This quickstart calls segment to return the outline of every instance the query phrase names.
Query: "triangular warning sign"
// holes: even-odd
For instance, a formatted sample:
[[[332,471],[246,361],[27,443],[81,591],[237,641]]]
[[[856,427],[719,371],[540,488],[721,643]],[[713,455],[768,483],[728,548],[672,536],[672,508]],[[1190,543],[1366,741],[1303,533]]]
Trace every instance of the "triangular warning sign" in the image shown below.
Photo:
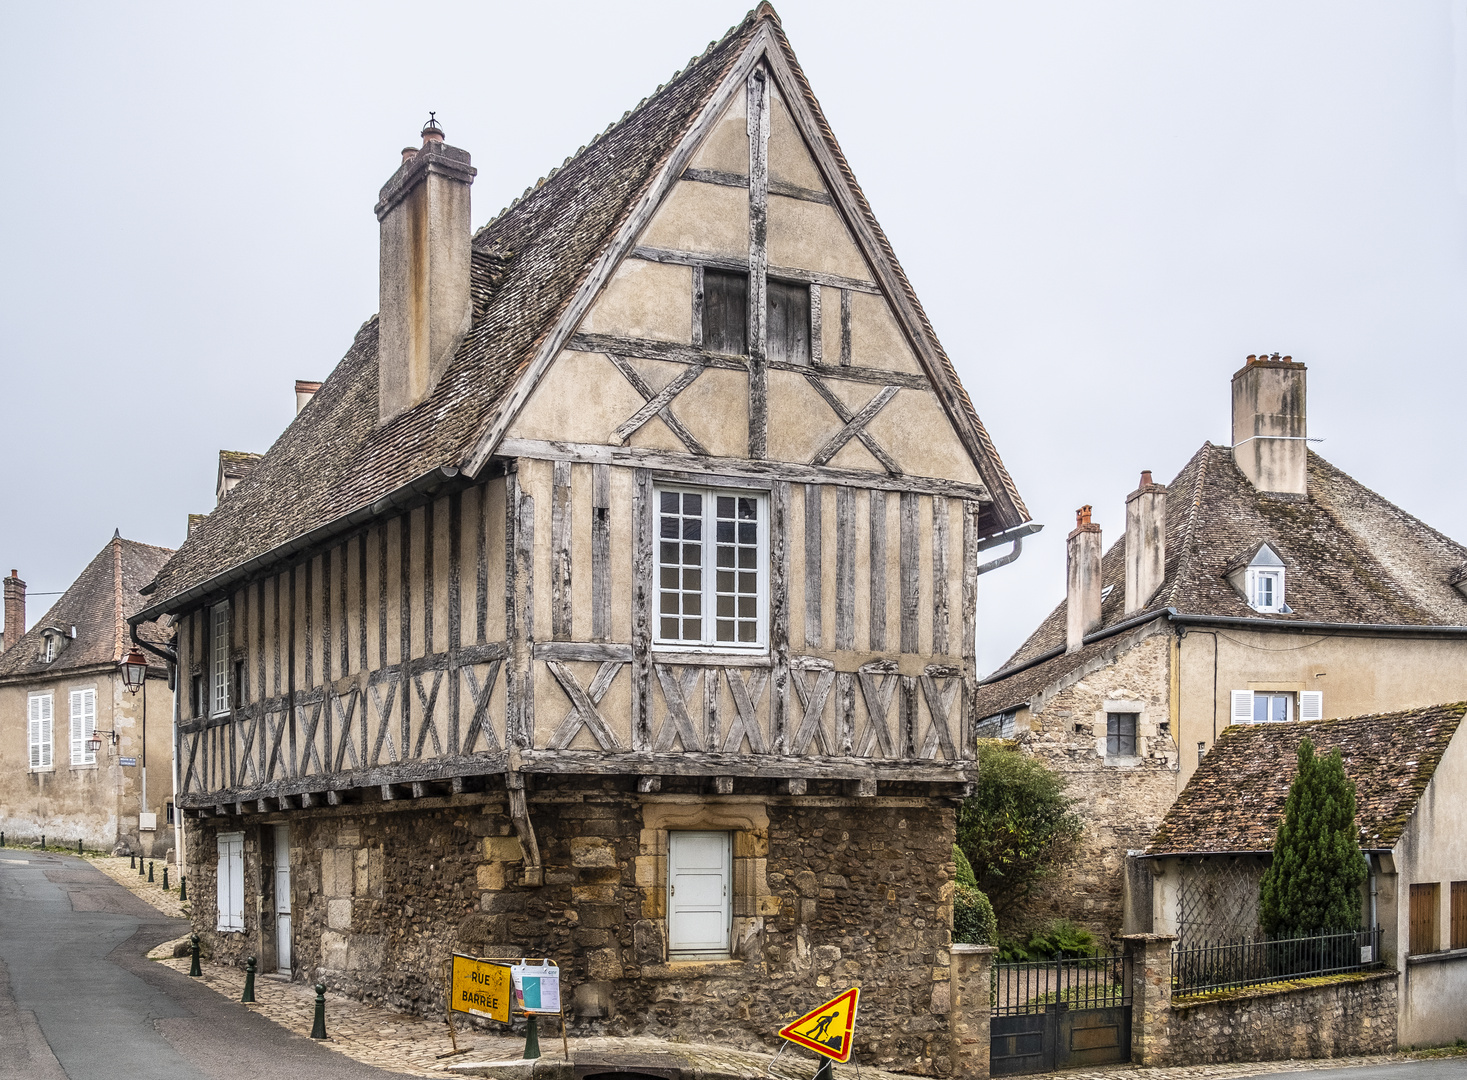
[[[840,1063],[849,1061],[853,1047],[853,1035],[861,988],[855,987],[826,1002],[787,1025],[778,1032],[779,1036],[796,1043]]]

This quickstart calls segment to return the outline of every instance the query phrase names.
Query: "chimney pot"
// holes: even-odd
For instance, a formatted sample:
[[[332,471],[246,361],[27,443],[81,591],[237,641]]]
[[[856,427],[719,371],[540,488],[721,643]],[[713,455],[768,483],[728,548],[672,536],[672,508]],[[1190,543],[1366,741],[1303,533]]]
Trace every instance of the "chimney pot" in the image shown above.
[[[1077,526],[1067,539],[1067,595],[1066,650],[1071,653],[1079,651],[1083,646],[1083,637],[1098,627],[1101,619],[1101,531],[1099,526],[1091,522],[1091,506],[1087,505],[1077,510]]]
[[[378,332],[379,420],[385,423],[423,401],[432,391],[472,323],[472,302],[470,294],[471,232],[470,187],[476,174],[468,152],[443,142],[443,131],[432,115],[423,129],[423,146],[404,161],[382,189],[375,209],[380,225],[380,299]]]
[[[406,164],[414,159],[418,151],[418,147],[408,146],[403,148],[401,152],[402,158],[402,163]]]
[[[19,578],[16,570],[12,569],[11,575],[4,580],[4,619],[3,636],[0,636],[0,652],[7,651],[20,641],[26,630],[26,583]]]
[[[1165,570],[1166,488],[1154,483],[1151,470],[1142,471],[1138,489],[1126,499],[1125,582],[1125,614],[1130,615],[1143,610],[1162,582]]]
[[[1232,449],[1235,463],[1257,490],[1273,493],[1307,495],[1307,449],[1306,366],[1278,354],[1250,356],[1245,367],[1234,374],[1232,381]]]

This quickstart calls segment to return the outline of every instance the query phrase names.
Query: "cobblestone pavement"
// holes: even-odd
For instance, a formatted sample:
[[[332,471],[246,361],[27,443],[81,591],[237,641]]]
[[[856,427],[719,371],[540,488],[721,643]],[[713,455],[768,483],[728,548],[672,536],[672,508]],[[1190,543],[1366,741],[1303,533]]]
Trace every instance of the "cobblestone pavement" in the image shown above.
[[[359,1062],[417,1076],[442,1078],[483,1063],[519,1060],[524,1048],[524,1037],[461,1030],[458,1045],[465,1052],[450,1056],[453,1048],[445,1021],[399,1013],[327,992],[327,1046]],[[569,1039],[573,1061],[637,1061],[645,1065],[665,1057],[674,1067],[692,1065],[706,1074],[748,1077],[765,1075],[771,1055],[655,1038],[620,1038],[589,1036]],[[1063,1072],[1064,1080],[1225,1080],[1264,1074],[1330,1070],[1412,1060],[1421,1055],[1399,1054],[1366,1057],[1238,1063],[1149,1069],[1126,1065]],[[255,982],[256,1004],[239,1007],[255,1011],[295,1033],[308,1037],[314,1019],[314,987],[258,975]],[[161,886],[161,867],[156,867],[153,886],[122,858],[94,858],[89,861],[163,913],[187,916],[189,905],[178,903],[176,886],[165,893]],[[202,982],[220,994],[238,1003],[246,974],[237,968],[204,962]],[[787,1054],[778,1061],[774,1073],[789,1080],[809,1080],[816,1066],[806,1058]],[[541,1023],[540,1044],[547,1064],[563,1057],[557,1019],[547,1018]],[[896,1080],[898,1074],[838,1065],[837,1080]],[[165,943],[149,955],[186,975],[190,961],[172,956],[174,943]]]
[[[154,871],[155,882],[150,884],[146,881],[146,861],[141,876],[136,866],[130,868],[128,857],[105,857],[87,855],[87,860],[98,869],[131,890],[140,898],[164,914],[175,917],[188,917],[191,905],[178,901],[178,883],[175,870],[170,866],[170,888],[165,891],[162,886],[164,863],[160,860],[155,860]]]

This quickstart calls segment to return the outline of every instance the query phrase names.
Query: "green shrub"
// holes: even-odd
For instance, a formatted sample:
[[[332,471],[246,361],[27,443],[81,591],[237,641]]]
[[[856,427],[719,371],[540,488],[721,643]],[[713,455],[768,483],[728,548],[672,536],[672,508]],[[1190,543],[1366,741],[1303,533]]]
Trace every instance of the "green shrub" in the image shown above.
[[[1005,918],[1033,889],[1069,856],[1082,833],[1082,823],[1072,809],[1073,800],[1064,794],[1064,778],[1036,760],[997,740],[977,740],[979,776],[974,795],[965,800],[958,814],[957,843],[969,861],[977,886],[988,896],[997,914]]]
[[[1262,927],[1271,936],[1307,935],[1323,931],[1354,931],[1361,926],[1361,889],[1368,873],[1355,825],[1356,803],[1354,785],[1346,776],[1338,748],[1325,757],[1316,756],[1312,742],[1305,738],[1298,749],[1298,774],[1292,783],[1273,848],[1273,860],[1261,879],[1259,916]]]
[[[960,883],[955,887],[953,903],[953,939],[954,943],[985,945],[994,945],[997,939],[997,921],[991,905],[984,893],[974,887]]]
[[[956,867],[956,884],[976,888],[977,883],[970,863],[960,848],[954,843],[953,848],[953,857]]]
[[[1056,919],[1026,936],[1005,936],[997,942],[1000,962],[1030,962],[1055,960],[1056,953],[1067,959],[1086,958],[1096,955],[1097,947],[1093,934],[1087,929],[1067,919]]]

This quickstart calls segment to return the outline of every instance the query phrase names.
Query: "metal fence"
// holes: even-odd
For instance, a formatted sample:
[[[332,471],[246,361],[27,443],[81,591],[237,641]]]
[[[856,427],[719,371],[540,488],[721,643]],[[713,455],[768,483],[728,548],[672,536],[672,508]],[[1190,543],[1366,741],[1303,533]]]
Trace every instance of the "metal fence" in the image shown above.
[[[1000,1016],[1044,1012],[1055,1003],[1063,1003],[1071,1010],[1108,1008],[1128,1003],[1130,998],[1124,977],[1124,962],[1120,953],[1084,958],[1062,958],[1041,962],[999,963],[992,966],[990,1003],[992,1014]]]
[[[1192,943],[1177,946],[1172,953],[1172,975],[1173,993],[1183,995],[1262,984],[1287,979],[1329,975],[1363,970],[1380,965],[1380,926],[1355,932],[1329,933],[1228,944]]]

